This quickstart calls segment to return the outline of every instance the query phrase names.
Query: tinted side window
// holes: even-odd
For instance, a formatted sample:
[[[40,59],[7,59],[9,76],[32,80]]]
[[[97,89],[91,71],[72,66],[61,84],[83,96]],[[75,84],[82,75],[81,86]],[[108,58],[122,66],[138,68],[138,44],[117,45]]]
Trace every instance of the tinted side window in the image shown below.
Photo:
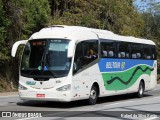
[[[88,41],[84,41],[77,44],[75,53],[74,64],[74,73],[75,73],[79,70],[84,68],[86,66],[92,62],[96,59],[98,58],[98,41],[94,40],[86,40]]]
[[[136,59],[142,59],[143,58],[142,54],[143,56],[143,45],[141,44],[132,44],[131,47],[131,58]]]
[[[156,46],[151,45],[151,58],[153,59],[157,59],[157,53]]]
[[[150,45],[144,45],[144,59],[151,59],[152,58],[151,55],[151,49]]]
[[[83,67],[87,65],[93,61],[98,58],[98,41],[92,40],[88,40],[90,41],[86,41],[82,42],[82,47],[84,55],[83,57],[84,61],[83,63]]]
[[[81,69],[82,67],[82,62],[83,58],[82,60],[83,57],[82,44],[81,42],[77,44],[75,53],[74,62],[74,73]]]
[[[130,44],[128,43],[122,42],[120,43],[119,43],[118,56],[118,58],[130,58]]]
[[[115,51],[114,42],[105,40],[104,40],[102,41],[101,42],[101,57],[104,58],[111,58],[115,57]]]

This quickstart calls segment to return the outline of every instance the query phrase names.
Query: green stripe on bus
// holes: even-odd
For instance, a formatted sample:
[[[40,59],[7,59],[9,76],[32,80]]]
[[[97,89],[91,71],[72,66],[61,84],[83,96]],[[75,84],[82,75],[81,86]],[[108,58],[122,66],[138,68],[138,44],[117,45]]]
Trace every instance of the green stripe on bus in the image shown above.
[[[109,73],[102,73],[102,75],[106,91],[107,90],[124,90],[132,86],[138,79],[141,75],[145,74],[149,75],[152,73],[150,72],[154,70],[154,68],[144,65],[139,65],[141,66],[137,66],[130,69],[126,71],[122,72],[117,72],[113,73],[115,72]]]

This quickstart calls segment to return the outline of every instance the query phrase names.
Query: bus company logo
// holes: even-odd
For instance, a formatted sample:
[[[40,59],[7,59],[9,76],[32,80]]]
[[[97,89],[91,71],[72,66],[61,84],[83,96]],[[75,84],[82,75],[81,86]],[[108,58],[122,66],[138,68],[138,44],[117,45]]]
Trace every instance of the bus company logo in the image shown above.
[[[33,81],[26,81],[26,84],[29,85],[35,85],[37,83]]]
[[[113,69],[120,69],[124,70],[125,68],[126,62],[106,62],[106,68]]]

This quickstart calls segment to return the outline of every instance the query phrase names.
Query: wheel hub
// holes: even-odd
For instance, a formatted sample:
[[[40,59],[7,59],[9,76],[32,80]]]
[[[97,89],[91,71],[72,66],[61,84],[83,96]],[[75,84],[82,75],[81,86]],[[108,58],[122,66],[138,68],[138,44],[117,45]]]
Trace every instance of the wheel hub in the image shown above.
[[[143,88],[141,84],[139,92],[141,96],[143,93]]]
[[[90,97],[93,99],[95,99],[97,95],[96,96],[96,91],[95,90],[91,90]]]

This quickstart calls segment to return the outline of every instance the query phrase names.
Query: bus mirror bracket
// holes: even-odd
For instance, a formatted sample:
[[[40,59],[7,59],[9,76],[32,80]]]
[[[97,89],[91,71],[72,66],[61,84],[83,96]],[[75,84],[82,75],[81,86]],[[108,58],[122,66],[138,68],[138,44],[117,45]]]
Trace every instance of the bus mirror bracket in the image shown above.
[[[69,45],[68,46],[68,50],[67,57],[69,58],[73,57],[74,52],[75,42],[74,41],[70,41]]]
[[[19,45],[24,44],[25,45],[26,44],[28,40],[21,40],[16,42],[15,42],[12,47],[11,54],[12,57],[15,57],[17,50],[19,46]]]

